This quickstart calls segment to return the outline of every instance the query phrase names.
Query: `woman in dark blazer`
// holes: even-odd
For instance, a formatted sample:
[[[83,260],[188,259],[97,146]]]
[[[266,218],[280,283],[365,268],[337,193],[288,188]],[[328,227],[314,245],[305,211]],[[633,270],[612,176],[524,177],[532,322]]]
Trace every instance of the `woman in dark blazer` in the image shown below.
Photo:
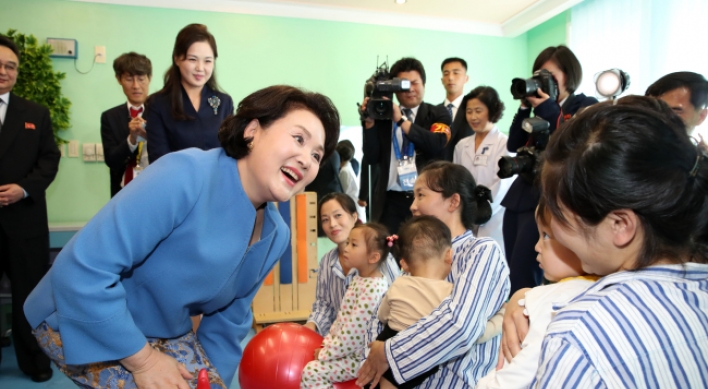
[[[549,95],[540,90],[538,91],[539,97],[527,97],[528,103],[523,102],[516,114],[510,128],[507,144],[508,151],[515,152],[529,141],[529,134],[521,128],[523,120],[530,117],[532,107],[534,115],[549,122],[551,134],[560,123],[569,118],[582,108],[598,102],[596,98],[574,93],[582,78],[582,69],[580,63],[570,49],[562,45],[544,49],[535,60],[533,67],[533,73],[542,68],[548,70],[553,76],[558,85],[558,96],[556,100],[550,99]],[[542,280],[542,272],[536,260],[537,255],[534,248],[539,236],[534,214],[540,198],[540,191],[534,182],[529,182],[529,177],[518,176],[500,204],[506,208],[503,223],[503,231],[505,251],[510,269],[511,293],[522,288],[539,286]]]
[[[215,39],[204,24],[190,24],[181,30],[177,36],[173,52],[173,64],[164,76],[164,87],[150,98],[146,118],[146,131],[148,135],[148,155],[151,163],[167,153],[192,147],[208,150],[220,146],[217,134],[222,121],[233,113],[234,106],[231,97],[221,91],[217,84],[214,69],[216,59],[218,55]]]

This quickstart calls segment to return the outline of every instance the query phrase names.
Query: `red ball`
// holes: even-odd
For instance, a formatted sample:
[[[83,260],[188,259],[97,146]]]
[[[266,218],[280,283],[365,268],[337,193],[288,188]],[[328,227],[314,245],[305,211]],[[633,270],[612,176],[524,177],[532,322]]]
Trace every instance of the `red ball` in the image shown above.
[[[268,388],[289,389],[299,389],[302,372],[306,364],[314,359],[314,350],[321,347],[323,338],[314,331],[304,326],[293,323],[281,323],[268,326],[250,340],[244,350],[242,359],[239,368],[239,383],[242,389],[264,389]]]
[[[334,383],[333,385],[335,389],[360,389],[360,387],[356,385],[356,379],[352,380],[340,383]]]

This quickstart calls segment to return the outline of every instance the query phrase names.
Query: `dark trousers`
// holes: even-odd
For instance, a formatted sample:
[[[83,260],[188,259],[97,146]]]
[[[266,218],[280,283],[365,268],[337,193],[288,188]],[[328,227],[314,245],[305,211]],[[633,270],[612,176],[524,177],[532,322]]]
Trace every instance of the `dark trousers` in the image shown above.
[[[510,295],[522,288],[533,287],[541,285],[543,278],[543,273],[536,260],[537,254],[534,248],[539,239],[539,235],[535,217],[535,211],[515,212],[506,209],[504,214],[503,225],[503,230],[504,242],[507,260],[510,271],[510,280],[511,286]]]
[[[48,270],[49,266],[49,239],[48,235],[30,238],[22,238],[10,237],[0,226],[0,276],[7,274],[11,284],[12,304],[12,336],[19,368],[24,373],[28,375],[39,374],[50,370],[50,360],[40,348],[24,315],[23,306],[28,296]]]
[[[395,386],[400,389],[412,389],[422,384],[426,379],[434,374],[439,370],[439,366],[435,366],[435,367],[408,381],[404,383],[400,384],[396,382],[390,369],[385,372],[382,377],[385,378]],[[384,341],[391,338],[399,332],[392,330],[387,324],[383,330],[378,336],[376,340],[380,341]],[[376,388],[379,388],[378,384]]]
[[[412,217],[412,214],[410,208],[413,202],[413,193],[411,192],[387,191],[386,194],[383,211],[380,219],[378,222],[386,226],[391,234],[397,234],[400,227],[406,220]]]

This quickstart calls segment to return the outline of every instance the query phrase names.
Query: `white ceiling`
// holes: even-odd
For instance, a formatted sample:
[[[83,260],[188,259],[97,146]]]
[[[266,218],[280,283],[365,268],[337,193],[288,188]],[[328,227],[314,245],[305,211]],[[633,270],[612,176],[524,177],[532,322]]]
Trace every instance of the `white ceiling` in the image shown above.
[[[486,35],[512,37],[519,35],[579,3],[584,0],[408,0],[405,4],[399,5],[393,0],[73,0],[88,2],[210,11],[277,16],[362,23]]]

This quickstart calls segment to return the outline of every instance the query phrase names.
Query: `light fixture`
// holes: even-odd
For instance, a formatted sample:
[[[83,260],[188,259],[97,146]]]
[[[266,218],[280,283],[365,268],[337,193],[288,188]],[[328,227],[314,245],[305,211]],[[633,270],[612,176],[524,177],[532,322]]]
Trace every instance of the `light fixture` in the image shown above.
[[[394,0],[396,4],[402,4],[406,3],[406,0]]]
[[[597,92],[600,96],[612,99],[618,96],[625,91],[626,91],[630,84],[630,78],[627,73],[619,69],[611,69],[600,72],[595,75],[595,83]]]

